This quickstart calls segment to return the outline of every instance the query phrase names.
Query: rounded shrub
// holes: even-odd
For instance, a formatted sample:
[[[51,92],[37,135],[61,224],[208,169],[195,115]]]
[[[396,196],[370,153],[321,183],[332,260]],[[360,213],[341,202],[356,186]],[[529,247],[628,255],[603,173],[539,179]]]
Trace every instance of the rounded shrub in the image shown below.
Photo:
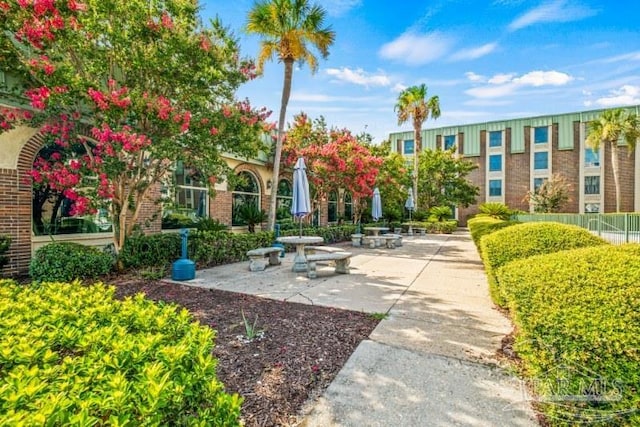
[[[30,276],[36,281],[71,281],[77,279],[93,279],[111,272],[115,261],[111,255],[103,252],[96,248],[71,242],[53,242],[37,250],[30,263],[29,270]]]
[[[3,425],[180,426],[240,426],[241,397],[227,394],[216,376],[216,361],[212,355],[214,331],[195,322],[187,311],[172,304],[155,304],[140,295],[120,301],[113,299],[114,289],[103,285],[82,286],[78,283],[45,283],[22,287],[9,280],[0,281],[0,369],[5,380],[0,388],[0,417]]]
[[[497,304],[504,305],[504,296],[501,290],[502,286],[496,279],[495,273],[498,268],[512,261],[542,254],[552,253],[564,250],[602,245],[609,245],[606,241],[592,234],[587,230],[576,226],[552,222],[534,222],[519,224],[496,231],[483,237],[480,242],[480,248],[490,286],[491,295]]]
[[[179,233],[171,233],[162,233],[146,235],[137,235],[127,238],[123,247],[119,254],[119,258],[125,268],[135,268],[148,267],[167,268],[170,264],[181,257],[181,237]],[[190,239],[193,233],[190,233],[188,239]]]
[[[475,244],[479,248],[481,238],[485,235],[490,234],[495,231],[520,223],[520,222],[511,220],[509,221],[489,216],[477,216],[468,220],[467,225],[469,228],[471,236]]]
[[[515,348],[531,381],[543,403],[540,407],[550,419],[559,425],[640,425],[640,395],[637,388],[640,383],[640,323],[638,315],[640,296],[640,244],[619,246],[602,246],[578,249],[533,257],[509,263],[497,271],[497,278],[504,291],[516,328]]]

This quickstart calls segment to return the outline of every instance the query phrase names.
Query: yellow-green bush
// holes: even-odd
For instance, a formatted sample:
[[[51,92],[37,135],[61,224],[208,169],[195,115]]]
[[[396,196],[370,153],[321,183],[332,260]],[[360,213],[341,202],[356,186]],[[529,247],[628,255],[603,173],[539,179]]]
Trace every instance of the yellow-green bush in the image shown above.
[[[240,397],[225,394],[215,375],[216,360],[211,356],[213,331],[194,322],[188,312],[173,305],[159,305],[145,299],[141,295],[121,301],[113,300],[113,289],[100,284],[85,287],[77,283],[46,283],[21,286],[9,280],[0,280],[0,417],[3,425],[84,425],[100,426],[107,425],[145,425],[149,426],[174,425],[239,426]]]
[[[479,248],[481,238],[485,235],[493,233],[495,231],[520,223],[517,221],[505,220],[488,216],[477,216],[467,221],[471,236],[475,244]]]
[[[509,306],[517,331],[515,349],[522,360],[525,371],[536,391],[548,402],[540,405],[553,425],[640,425],[640,309],[640,244],[620,246],[600,246],[537,256],[510,263],[498,270],[497,277],[507,296]]]
[[[600,238],[591,234],[588,230],[576,226],[550,222],[536,222],[519,224],[492,233],[482,238],[480,242],[480,250],[489,282],[491,296],[498,305],[505,306],[504,291],[504,286],[496,280],[495,273],[498,268],[512,261],[536,255],[550,253],[577,248],[604,245],[608,243]]]

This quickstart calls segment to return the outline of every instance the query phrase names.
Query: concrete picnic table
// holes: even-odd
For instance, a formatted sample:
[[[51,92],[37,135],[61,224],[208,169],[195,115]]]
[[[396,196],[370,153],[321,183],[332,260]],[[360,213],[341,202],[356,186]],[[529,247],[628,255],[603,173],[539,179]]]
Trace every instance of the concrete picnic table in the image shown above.
[[[371,232],[373,236],[378,236],[380,232],[386,232],[390,229],[387,227],[366,227],[362,228],[366,231],[370,231]]]
[[[296,253],[294,257],[294,261],[292,271],[297,272],[306,272],[308,268],[305,253],[305,246],[310,244],[321,243],[325,240],[319,236],[285,236],[275,239],[279,242],[285,244],[292,244],[296,246]]]

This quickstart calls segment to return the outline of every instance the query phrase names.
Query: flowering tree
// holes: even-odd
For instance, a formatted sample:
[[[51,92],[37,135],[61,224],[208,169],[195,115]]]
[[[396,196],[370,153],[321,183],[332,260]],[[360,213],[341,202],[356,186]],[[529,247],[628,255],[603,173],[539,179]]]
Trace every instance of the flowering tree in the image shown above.
[[[109,209],[113,219],[115,248],[118,252],[138,221],[143,203],[156,200],[152,190],[169,177],[176,161],[181,161],[212,183],[230,173],[221,153],[233,153],[246,157],[255,156],[261,147],[259,133],[273,128],[264,122],[269,114],[265,109],[255,110],[247,101],[236,101],[233,94],[239,85],[256,76],[251,61],[240,59],[238,44],[217,19],[205,28],[199,20],[197,2],[182,0],[162,0],[151,2],[144,0],[64,0],[20,0],[9,2],[0,0],[0,28],[3,32],[0,48],[0,69],[13,72],[27,88],[21,93],[14,88],[17,100],[27,100],[31,110],[0,110],[0,131],[6,131],[22,122],[37,127],[51,148],[35,162],[31,176],[36,188],[48,188],[50,193],[62,194],[72,202],[71,215],[91,212],[100,207]]]
[[[304,157],[306,162],[309,180],[315,191],[316,198],[321,199],[327,196],[330,191],[336,191],[341,188],[352,193],[355,220],[358,220],[364,202],[366,206],[366,198],[371,197],[383,159],[372,154],[370,149],[361,143],[346,129],[327,129],[323,118],[311,122],[305,114],[300,114],[294,117],[294,123],[287,135],[284,148],[285,158],[285,164],[289,166],[293,165],[298,157]]]

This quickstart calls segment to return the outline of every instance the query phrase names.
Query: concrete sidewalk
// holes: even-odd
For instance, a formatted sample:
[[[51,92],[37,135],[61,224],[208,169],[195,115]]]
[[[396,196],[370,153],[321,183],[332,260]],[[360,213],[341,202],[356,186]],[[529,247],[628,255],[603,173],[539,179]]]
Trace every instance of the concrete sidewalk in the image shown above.
[[[248,272],[248,262],[198,271],[196,279],[182,283],[252,294],[270,298],[375,313],[388,313],[387,318],[381,321],[368,340],[362,342],[324,394],[311,406],[302,426],[532,426],[537,424],[521,382],[500,367],[495,355],[503,337],[511,331],[510,321],[494,308],[488,294],[488,286],[479,257],[468,233],[459,232],[452,235],[436,235],[405,237],[403,246],[392,250],[344,247],[353,253],[350,275],[335,275],[331,267],[318,268],[318,278],[310,281],[304,274],[291,272],[292,254],[287,254],[282,265],[257,273]]]

